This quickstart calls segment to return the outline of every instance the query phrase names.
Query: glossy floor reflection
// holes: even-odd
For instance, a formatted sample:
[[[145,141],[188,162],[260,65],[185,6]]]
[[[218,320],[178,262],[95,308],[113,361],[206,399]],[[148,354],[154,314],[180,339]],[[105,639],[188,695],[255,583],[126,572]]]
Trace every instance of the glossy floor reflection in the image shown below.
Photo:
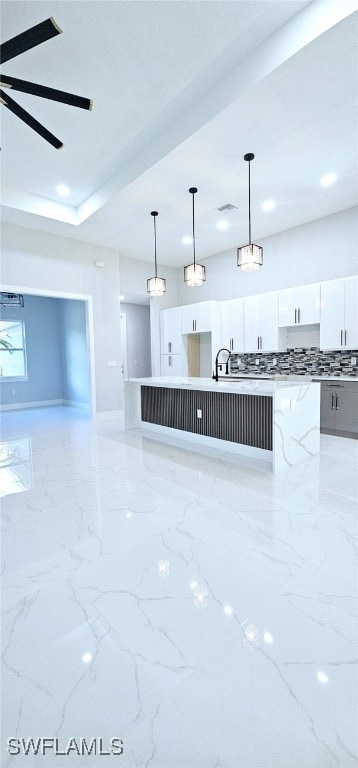
[[[4,414],[2,442],[3,474],[2,527],[2,606],[3,766],[90,767],[118,765],[127,768],[347,768],[357,765],[357,578],[356,561],[357,521],[357,442],[322,435],[321,454],[276,477],[237,460],[225,461],[212,451],[205,455],[181,442],[171,445],[136,431],[126,433],[102,431],[69,407]],[[6,751],[6,738],[57,737],[59,749],[65,749],[69,739],[101,737],[105,748],[112,736],[124,739],[123,756],[56,756],[49,750],[46,755],[11,757]],[[11,460],[19,467],[17,479],[9,475]]]

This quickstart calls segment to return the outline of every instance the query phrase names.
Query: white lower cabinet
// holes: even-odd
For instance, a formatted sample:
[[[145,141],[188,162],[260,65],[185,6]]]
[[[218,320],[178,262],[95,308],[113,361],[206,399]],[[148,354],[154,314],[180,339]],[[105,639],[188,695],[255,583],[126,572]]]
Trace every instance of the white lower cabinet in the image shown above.
[[[183,354],[176,354],[170,355],[163,354],[161,357],[161,376],[182,376],[186,377],[188,374],[187,369],[187,365],[186,356]]]

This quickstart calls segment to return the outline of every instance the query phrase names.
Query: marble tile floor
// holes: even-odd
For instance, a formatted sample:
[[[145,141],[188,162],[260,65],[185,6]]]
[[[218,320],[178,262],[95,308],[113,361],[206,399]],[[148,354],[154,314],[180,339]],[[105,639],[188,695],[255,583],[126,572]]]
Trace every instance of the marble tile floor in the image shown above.
[[[102,430],[71,408],[57,407],[3,414],[1,453],[2,533],[2,767],[106,768],[114,765],[125,768],[350,768],[357,765],[358,682],[357,677],[357,441],[321,435],[321,454],[275,476],[238,458],[228,461],[214,451],[202,452],[181,441],[170,444],[136,430],[125,432]],[[124,751],[121,756],[57,756],[50,750],[44,755],[11,756],[6,750],[7,738],[57,738],[62,751],[70,739],[101,737],[106,748],[111,737],[123,739]]]

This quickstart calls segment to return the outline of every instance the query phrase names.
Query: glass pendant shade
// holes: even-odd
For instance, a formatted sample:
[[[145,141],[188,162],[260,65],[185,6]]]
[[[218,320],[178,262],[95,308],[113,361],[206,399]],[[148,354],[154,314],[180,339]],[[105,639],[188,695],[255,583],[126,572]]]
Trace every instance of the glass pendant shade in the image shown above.
[[[155,276],[151,278],[147,279],[147,293],[152,297],[161,297],[166,291],[166,280],[163,278],[157,276],[157,252],[156,229],[156,218],[158,215],[158,211],[152,211],[151,216],[153,217],[154,235],[154,245],[155,267]]]
[[[263,248],[260,246],[251,242],[251,184],[250,163],[255,157],[253,153],[248,153],[244,155],[244,160],[249,163],[249,178],[248,201],[249,223],[249,243],[237,249],[237,265],[243,272],[253,272],[258,270],[263,263]]]
[[[164,278],[156,277],[151,278],[147,279],[147,293],[154,297],[159,297],[163,295],[166,291],[166,282]]]
[[[237,265],[242,271],[246,272],[250,272],[257,271],[263,263],[263,249],[261,246],[251,243],[253,244],[248,244],[237,249]]]
[[[184,267],[184,281],[188,286],[193,287],[201,286],[206,280],[206,275],[205,266],[195,263],[193,263]]]
[[[190,187],[189,192],[192,196],[192,230],[193,252],[193,263],[190,264],[184,267],[184,282],[190,287],[197,287],[202,285],[206,279],[206,271],[205,266],[196,263],[195,229],[194,197],[198,190],[194,187]]]

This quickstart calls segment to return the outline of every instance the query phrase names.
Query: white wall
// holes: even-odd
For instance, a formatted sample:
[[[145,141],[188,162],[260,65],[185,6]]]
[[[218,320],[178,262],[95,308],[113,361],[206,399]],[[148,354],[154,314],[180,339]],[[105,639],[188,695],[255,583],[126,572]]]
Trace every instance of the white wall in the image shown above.
[[[177,288],[177,270],[169,267],[158,265],[158,275],[166,279],[166,292],[163,297],[150,299],[151,346],[152,371],[152,375],[156,376],[160,375],[160,337],[159,314],[162,309],[178,306],[179,302]],[[138,296],[147,297],[147,278],[153,276],[154,272],[154,266],[152,262],[148,261],[130,259],[120,256],[119,265],[121,280],[121,293],[125,296],[128,294]]]
[[[256,273],[244,273],[236,267],[236,249],[226,251],[201,261],[206,264],[206,283],[198,288],[189,288],[183,284],[183,269],[177,269],[178,305],[188,304],[213,299],[222,300],[338,278],[357,274],[357,245],[358,241],[357,208],[352,208],[341,212],[259,240],[264,249],[264,264]]]
[[[125,313],[126,317],[127,347],[127,372],[128,378],[151,377],[151,345],[150,322],[150,305],[130,303],[121,303],[121,312]]]
[[[93,309],[93,326],[90,330],[93,341],[93,361],[96,392],[95,397],[95,411],[97,415],[109,412],[115,414],[123,409],[123,383],[120,362],[120,288],[118,254],[114,250],[57,236],[4,223],[2,227],[2,284],[4,290],[11,289],[21,292],[32,292],[41,291],[47,295],[60,295],[61,293],[79,298],[89,296]],[[96,268],[95,260],[104,261],[104,268]],[[108,367],[109,360],[118,362],[116,367]]]

